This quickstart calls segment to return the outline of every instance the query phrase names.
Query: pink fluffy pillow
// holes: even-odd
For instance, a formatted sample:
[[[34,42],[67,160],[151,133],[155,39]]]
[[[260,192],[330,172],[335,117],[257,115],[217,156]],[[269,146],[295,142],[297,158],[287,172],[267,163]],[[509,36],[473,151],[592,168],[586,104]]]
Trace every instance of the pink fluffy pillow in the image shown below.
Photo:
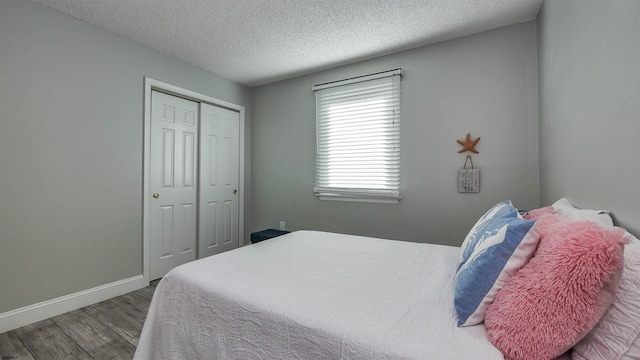
[[[535,209],[530,211],[526,214],[524,216],[525,219],[530,220],[536,220],[545,215],[552,214],[553,210],[553,207],[549,206],[541,208],[537,209]]]
[[[512,277],[498,294],[486,311],[485,324],[489,340],[510,360],[551,359],[562,354],[581,339],[597,322],[608,305],[601,302],[614,300],[612,294],[602,297],[603,289],[610,288],[619,278],[623,262],[624,230],[603,227],[591,221],[575,221],[544,211],[540,211],[529,216],[537,218],[541,239],[533,258]]]

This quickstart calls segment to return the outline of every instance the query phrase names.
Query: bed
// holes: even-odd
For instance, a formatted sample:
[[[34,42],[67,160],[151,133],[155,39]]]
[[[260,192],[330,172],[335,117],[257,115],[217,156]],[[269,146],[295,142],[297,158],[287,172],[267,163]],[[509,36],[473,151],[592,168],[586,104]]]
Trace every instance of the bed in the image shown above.
[[[134,359],[218,359],[241,360],[294,359],[398,359],[549,360],[553,358],[580,360],[640,360],[640,241],[624,229],[614,226],[611,216],[604,211],[573,208],[565,198],[550,206],[522,213],[508,200],[498,203],[481,216],[459,247],[407,242],[314,231],[298,231],[183,265],[171,270],[158,284],[141,334]]]
[[[139,342],[135,359],[234,359],[253,360],[286,359],[466,359],[486,360],[503,359],[502,354],[487,339],[483,326],[459,327],[453,305],[453,278],[457,264],[460,248],[448,246],[405,242],[314,231],[297,231],[273,239],[180,266],[165,276],[157,286]]]

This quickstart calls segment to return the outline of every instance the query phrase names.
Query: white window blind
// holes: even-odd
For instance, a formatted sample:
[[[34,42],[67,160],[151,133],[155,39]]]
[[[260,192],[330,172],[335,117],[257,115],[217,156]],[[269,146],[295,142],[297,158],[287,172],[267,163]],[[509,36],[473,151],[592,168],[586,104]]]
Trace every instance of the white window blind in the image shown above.
[[[400,196],[400,86],[401,68],[390,71],[326,84],[314,85],[316,96],[316,129],[317,133],[316,152],[316,184],[314,190],[315,194],[323,199],[381,202],[397,203]]]

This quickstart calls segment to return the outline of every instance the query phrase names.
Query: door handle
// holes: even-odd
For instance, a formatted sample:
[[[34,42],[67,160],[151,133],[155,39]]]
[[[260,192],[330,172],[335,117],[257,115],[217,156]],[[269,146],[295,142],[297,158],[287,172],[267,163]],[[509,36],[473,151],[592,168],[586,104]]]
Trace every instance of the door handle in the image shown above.
[[[238,191],[236,188],[233,192],[234,196],[235,195],[239,192]]]
[[[151,196],[153,196],[153,198],[158,199],[160,195],[157,193],[155,193]]]

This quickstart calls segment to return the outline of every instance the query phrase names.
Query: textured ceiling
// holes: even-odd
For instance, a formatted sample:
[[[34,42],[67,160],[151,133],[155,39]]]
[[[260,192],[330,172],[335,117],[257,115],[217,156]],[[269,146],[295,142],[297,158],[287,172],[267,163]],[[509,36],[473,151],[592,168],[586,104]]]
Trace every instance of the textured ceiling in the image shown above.
[[[483,31],[536,18],[543,0],[34,0],[62,12],[242,84],[252,87],[332,67]]]

